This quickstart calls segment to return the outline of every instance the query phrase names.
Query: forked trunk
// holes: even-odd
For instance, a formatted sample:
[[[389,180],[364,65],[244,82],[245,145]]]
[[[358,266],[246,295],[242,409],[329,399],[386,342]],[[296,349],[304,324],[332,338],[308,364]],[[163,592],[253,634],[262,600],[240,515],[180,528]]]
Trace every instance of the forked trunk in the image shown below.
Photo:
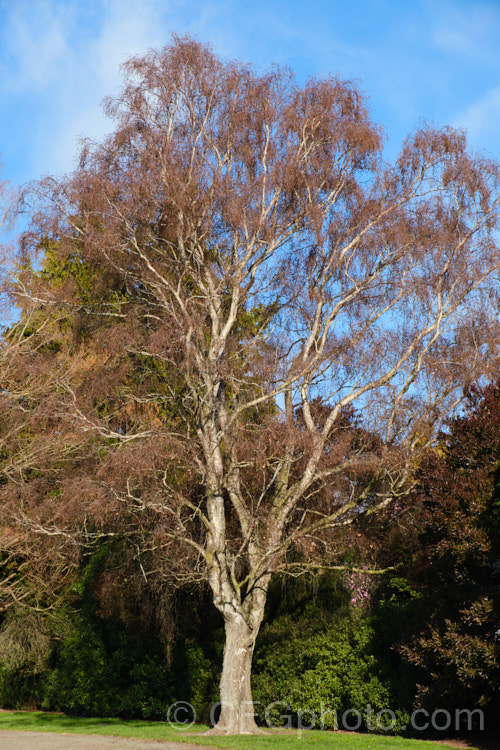
[[[220,684],[220,691],[221,711],[219,721],[212,731],[218,734],[250,734],[259,732],[254,716],[251,688],[251,672],[253,652],[258,629],[253,630],[249,627],[241,614],[232,613],[225,616],[225,642],[222,674]]]

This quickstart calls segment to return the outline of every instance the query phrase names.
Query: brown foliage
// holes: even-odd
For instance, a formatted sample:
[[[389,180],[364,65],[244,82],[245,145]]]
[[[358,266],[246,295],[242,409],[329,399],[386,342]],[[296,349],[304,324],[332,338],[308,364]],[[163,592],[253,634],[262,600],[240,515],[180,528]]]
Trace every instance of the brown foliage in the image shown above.
[[[450,422],[446,433],[441,435],[441,450],[427,457],[420,467],[416,506],[422,531],[413,575],[418,583],[426,587],[428,626],[405,650],[407,658],[422,668],[424,677],[417,698],[426,705],[436,697],[435,675],[440,674],[439,688],[441,700],[458,703],[466,699],[479,705],[496,704],[500,664],[498,648],[495,638],[500,613],[498,557],[500,546],[500,389],[497,384],[469,390],[465,412]]]

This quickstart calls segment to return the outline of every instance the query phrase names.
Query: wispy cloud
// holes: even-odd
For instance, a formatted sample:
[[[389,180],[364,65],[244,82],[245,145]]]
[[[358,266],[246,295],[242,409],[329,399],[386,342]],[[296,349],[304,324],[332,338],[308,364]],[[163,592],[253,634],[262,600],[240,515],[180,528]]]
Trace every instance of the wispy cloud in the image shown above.
[[[432,20],[431,32],[432,40],[436,47],[446,53],[465,58],[476,64],[480,64],[498,60],[498,34],[500,30],[500,5],[496,2],[478,2],[474,0],[455,0],[451,1],[446,1],[438,4],[433,1],[431,14]]]
[[[9,3],[4,0],[0,5],[2,58],[0,65],[2,93],[7,94],[12,92],[39,91],[46,89],[58,74],[60,63],[68,54],[67,29],[72,26],[71,18],[74,2],[64,7],[57,7],[50,3],[44,3],[39,0],[31,3],[21,0],[17,3]]]
[[[482,144],[483,146],[494,139],[496,148],[498,140],[498,124],[500,121],[500,84],[486,92],[487,93],[458,115],[455,119],[454,126],[466,129],[471,142],[476,145]]]
[[[26,117],[29,118],[30,103],[36,114],[36,127],[31,134],[35,162],[32,166],[36,172],[57,172],[70,169],[79,136],[99,138],[109,126],[102,113],[100,103],[103,97],[116,91],[121,80],[119,65],[132,54],[140,54],[150,47],[162,44],[168,36],[168,11],[177,4],[158,0],[144,0],[125,3],[121,0],[92,0],[84,4],[75,0],[63,3],[53,0],[20,0],[12,4],[4,1],[0,6],[1,26],[0,95],[5,102],[17,98],[17,106],[26,107]]]

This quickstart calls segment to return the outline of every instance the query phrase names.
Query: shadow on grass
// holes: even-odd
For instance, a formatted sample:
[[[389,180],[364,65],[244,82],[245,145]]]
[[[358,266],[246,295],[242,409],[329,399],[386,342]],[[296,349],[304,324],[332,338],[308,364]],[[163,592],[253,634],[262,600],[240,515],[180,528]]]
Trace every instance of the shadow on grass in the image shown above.
[[[162,733],[167,734],[167,728],[164,722],[141,721],[135,720],[128,721],[120,718],[97,718],[70,716],[60,713],[49,713],[34,711],[0,711],[0,729],[13,729],[21,731],[27,730],[34,731],[53,731],[79,733],[111,734],[113,729],[118,728],[120,735],[125,727],[130,734],[137,732],[143,732],[146,728],[155,733]]]

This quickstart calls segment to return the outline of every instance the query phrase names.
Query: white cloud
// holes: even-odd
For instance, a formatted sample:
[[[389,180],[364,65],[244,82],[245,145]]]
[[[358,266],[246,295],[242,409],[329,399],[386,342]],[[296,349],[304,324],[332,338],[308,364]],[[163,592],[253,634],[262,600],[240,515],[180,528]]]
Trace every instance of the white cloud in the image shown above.
[[[43,156],[40,148],[42,162],[47,162],[51,172],[71,167],[71,158],[76,152],[78,139],[82,137],[100,138],[110,127],[102,112],[101,103],[104,96],[116,93],[122,80],[120,65],[133,54],[143,53],[147,48],[160,44],[164,37],[155,14],[156,0],[145,0],[139,5],[115,1],[103,3],[103,13],[98,28],[93,27],[90,35],[83,34],[82,38],[61,62],[65,69],[56,80],[57,90],[54,96],[56,111],[50,114],[51,123],[46,123],[46,132],[40,137],[40,143],[51,143],[50,149]],[[56,137],[50,137],[48,131],[52,124],[56,125]],[[78,29],[73,29],[72,38],[78,39]]]
[[[466,0],[459,3],[454,2],[445,2],[441,4],[432,3],[432,9],[430,13],[432,19],[431,34],[432,41],[438,49],[462,58],[466,57],[473,62],[480,63],[496,62],[498,58],[498,39],[497,34],[500,30],[500,8],[496,4]]]
[[[26,128],[31,130],[30,140],[33,153],[32,171],[39,174],[66,171],[71,168],[78,149],[78,139],[83,136],[99,139],[110,127],[102,112],[101,101],[105,95],[116,93],[122,79],[119,65],[133,54],[140,54],[167,41],[169,32],[168,23],[170,14],[180,3],[157,0],[89,0],[85,3],[74,0],[19,0],[12,4],[0,0],[1,57],[0,62],[0,94],[4,102],[14,101],[13,106],[26,108]]]
[[[498,124],[500,120],[500,84],[489,90],[486,94],[475,102],[456,117],[454,123],[455,127],[465,128],[468,132],[469,140],[474,144],[480,144],[487,145],[490,141],[494,150],[498,150]]]
[[[60,61],[67,53],[66,27],[71,23],[71,3],[64,8],[54,6],[49,2],[44,3],[39,0],[29,4],[26,0],[10,4],[4,1],[1,5],[1,24],[2,62],[0,66],[2,92],[40,91],[47,88],[48,84],[57,76]]]

